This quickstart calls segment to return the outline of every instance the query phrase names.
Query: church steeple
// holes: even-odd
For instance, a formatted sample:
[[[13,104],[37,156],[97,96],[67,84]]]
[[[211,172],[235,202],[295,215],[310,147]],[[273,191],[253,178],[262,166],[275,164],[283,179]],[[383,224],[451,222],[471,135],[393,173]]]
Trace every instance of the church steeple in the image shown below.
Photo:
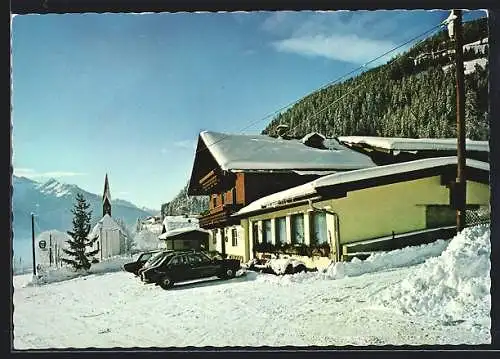
[[[107,213],[110,217],[111,215],[111,198],[108,177],[107,173],[106,172],[104,189],[103,196],[103,215],[104,217]]]

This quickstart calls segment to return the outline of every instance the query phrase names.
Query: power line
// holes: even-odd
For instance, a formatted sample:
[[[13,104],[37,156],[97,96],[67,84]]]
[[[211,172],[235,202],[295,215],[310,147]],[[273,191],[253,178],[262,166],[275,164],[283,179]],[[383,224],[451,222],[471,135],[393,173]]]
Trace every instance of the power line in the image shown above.
[[[305,97],[311,95],[324,89],[332,85],[346,77],[364,68],[370,64],[384,57],[390,53],[395,51],[417,39],[443,26],[444,25],[444,21],[415,36],[401,44],[387,51],[373,59],[339,77],[334,80],[327,83],[323,85],[316,90],[311,93],[300,98],[282,107],[263,117],[256,120],[252,121],[247,125],[239,132],[241,132],[251,127],[257,123],[262,121],[301,101]],[[230,135],[226,135],[210,144],[206,144],[206,147],[202,149],[195,152],[195,156],[198,153],[208,149],[210,147],[228,138]]]

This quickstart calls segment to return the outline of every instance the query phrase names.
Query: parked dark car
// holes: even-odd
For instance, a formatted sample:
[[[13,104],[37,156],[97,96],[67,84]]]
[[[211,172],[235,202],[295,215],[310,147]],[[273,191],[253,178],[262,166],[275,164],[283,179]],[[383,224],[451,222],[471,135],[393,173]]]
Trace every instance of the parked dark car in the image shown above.
[[[174,252],[171,250],[162,250],[155,254],[148,260],[144,264],[138,271],[138,275],[140,276],[142,272],[156,265],[169,253]]]
[[[146,262],[162,251],[158,250],[153,250],[155,251],[150,251],[141,253],[135,262],[128,263],[123,266],[124,270],[128,272],[135,273],[133,274],[138,275],[139,270],[143,267]]]
[[[240,268],[240,261],[233,259],[223,259],[211,258],[205,253],[198,251],[177,251],[168,253],[157,263],[141,273],[141,280],[145,282],[150,282],[158,284],[164,289],[169,289],[177,282],[216,276],[220,278],[229,279],[234,277]]]

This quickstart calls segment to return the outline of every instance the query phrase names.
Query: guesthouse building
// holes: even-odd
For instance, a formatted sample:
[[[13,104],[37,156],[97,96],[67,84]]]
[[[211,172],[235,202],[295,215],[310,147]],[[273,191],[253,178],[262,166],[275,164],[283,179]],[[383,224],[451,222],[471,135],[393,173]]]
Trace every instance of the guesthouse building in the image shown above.
[[[209,196],[209,207],[199,220],[200,227],[212,232],[210,248],[237,259],[247,261],[251,252],[245,228],[239,224],[241,219],[231,216],[244,207],[264,196],[309,182],[321,176],[377,166],[368,156],[350,149],[334,139],[327,139],[316,133],[310,134],[301,139],[274,138],[264,135],[229,134],[204,131],[199,136],[191,175],[188,188],[188,196]]]

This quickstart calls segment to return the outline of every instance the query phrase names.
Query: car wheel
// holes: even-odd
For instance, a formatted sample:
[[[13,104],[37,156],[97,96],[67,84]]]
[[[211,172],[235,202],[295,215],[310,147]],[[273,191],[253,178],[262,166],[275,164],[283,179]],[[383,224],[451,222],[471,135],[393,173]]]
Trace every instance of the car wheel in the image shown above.
[[[161,288],[166,290],[172,288],[174,284],[174,282],[170,277],[166,276],[165,276],[159,281],[158,285],[159,284]]]
[[[288,266],[287,264],[286,270],[285,268],[284,274],[292,274],[294,273],[294,269],[292,265],[290,263]]]
[[[306,267],[302,265],[300,265],[295,268],[295,273],[305,272],[306,271]]]
[[[234,273],[236,272],[232,269],[229,268],[225,270],[225,277],[228,279],[234,278],[236,273]]]

